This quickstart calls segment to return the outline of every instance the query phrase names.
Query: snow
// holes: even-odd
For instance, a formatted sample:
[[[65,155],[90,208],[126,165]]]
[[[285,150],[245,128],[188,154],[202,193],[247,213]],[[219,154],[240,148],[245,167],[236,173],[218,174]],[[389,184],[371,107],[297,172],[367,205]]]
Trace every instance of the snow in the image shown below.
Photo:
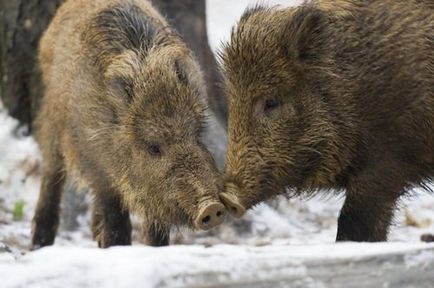
[[[7,206],[20,200],[23,200],[28,203],[35,202],[37,193],[34,193],[34,187],[39,185],[40,178],[37,172],[41,163],[38,148],[36,143],[32,137],[27,137],[23,135],[25,132],[23,128],[17,128],[17,121],[8,116],[0,103],[0,168],[0,195],[8,195],[2,199],[7,202]]]
[[[133,247],[116,247],[104,250],[97,249],[90,236],[89,213],[78,213],[78,228],[70,232],[63,222],[54,246],[29,253],[31,221],[39,190],[42,163],[37,144],[31,136],[26,136],[26,130],[18,127],[17,121],[8,116],[4,108],[0,105],[0,280],[0,287],[124,287],[176,287],[186,285],[201,273],[205,273],[204,280],[212,279],[218,283],[226,279],[244,279],[245,283],[262,279],[278,278],[283,274],[296,277],[306,274],[306,267],[301,263],[307,260],[336,259],[353,259],[375,255],[426,249],[434,246],[420,242],[420,236],[425,233],[434,233],[434,196],[416,188],[414,196],[402,200],[390,233],[390,242],[376,244],[334,243],[339,210],[343,202],[342,197],[331,195],[320,195],[311,199],[286,199],[282,197],[261,205],[250,211],[240,220],[228,219],[227,223],[209,232],[172,231],[172,246],[158,249],[141,245],[140,233],[135,230]],[[237,0],[208,0],[208,31],[212,48],[216,52],[221,42],[228,39],[230,29],[245,8],[257,1]],[[408,268],[422,266],[434,259],[433,251],[429,250],[416,255],[406,256],[405,262]],[[24,204],[23,216],[14,220],[14,209],[21,200]],[[282,1],[262,1],[271,5],[280,4],[286,6],[295,5],[303,1]]]
[[[302,279],[308,276],[306,264],[315,261],[326,261],[332,259],[357,261],[367,257],[397,253],[413,252],[404,262],[410,268],[426,263],[433,263],[434,244],[422,244],[386,243],[368,244],[342,243],[338,244],[302,246],[293,245],[287,246],[280,245],[260,247],[221,245],[209,248],[201,246],[186,246],[182,245],[158,248],[142,246],[124,247],[115,247],[105,250],[93,248],[67,247],[56,247],[46,248],[18,258],[11,267],[10,255],[0,254],[0,279],[2,279],[2,287],[58,287],[65,284],[69,287],[181,287],[197,284],[198,280],[212,280],[216,283],[258,282],[275,281],[280,277]],[[213,283],[203,281],[205,286]],[[421,250],[426,253],[413,253]]]

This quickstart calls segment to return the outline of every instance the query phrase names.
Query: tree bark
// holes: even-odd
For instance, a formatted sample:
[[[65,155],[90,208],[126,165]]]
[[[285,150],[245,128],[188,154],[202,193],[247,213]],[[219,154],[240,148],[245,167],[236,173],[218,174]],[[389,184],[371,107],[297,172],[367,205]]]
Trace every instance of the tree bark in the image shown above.
[[[39,99],[41,98],[42,88],[39,74],[36,68],[36,62],[37,48],[39,40],[56,10],[63,0],[0,0],[0,92],[0,96],[4,105],[8,110],[10,115],[18,119],[21,123],[30,125],[38,106]]]
[[[208,43],[206,19],[206,0],[152,0],[153,3],[176,29],[194,52],[204,72],[208,95],[208,104],[213,111],[218,121],[223,127],[227,128],[227,108],[224,96],[220,87],[222,78],[217,66],[216,60],[210,48]]]

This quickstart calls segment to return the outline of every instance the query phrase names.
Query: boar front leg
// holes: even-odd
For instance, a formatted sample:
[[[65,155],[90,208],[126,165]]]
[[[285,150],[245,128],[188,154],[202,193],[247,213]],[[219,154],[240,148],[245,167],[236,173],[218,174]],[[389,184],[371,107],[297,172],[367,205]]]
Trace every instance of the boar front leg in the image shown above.
[[[147,245],[159,247],[157,246],[165,246],[169,245],[170,235],[170,229],[162,225],[159,225],[154,222],[150,221],[150,223],[147,223],[144,228],[144,240]]]
[[[123,207],[119,196],[112,189],[108,189],[103,192],[99,190],[95,190],[95,195],[93,211],[92,226],[93,235],[94,239],[98,241],[98,246],[101,248],[105,248],[118,245],[131,245],[131,233],[132,229],[128,210]]]
[[[33,219],[32,236],[32,249],[36,249],[40,247],[51,245],[53,245],[59,222],[60,202],[65,180],[65,177],[63,169],[63,162],[60,156],[57,155],[53,157],[45,157],[44,169],[42,179],[40,193]]]
[[[371,242],[386,241],[389,227],[392,220],[397,200],[402,193],[403,186],[397,181],[390,181],[390,179],[398,179],[389,175],[385,175],[384,172],[370,171],[369,176],[362,176],[350,182],[347,188],[346,199],[339,216],[338,223],[337,241],[348,241]]]

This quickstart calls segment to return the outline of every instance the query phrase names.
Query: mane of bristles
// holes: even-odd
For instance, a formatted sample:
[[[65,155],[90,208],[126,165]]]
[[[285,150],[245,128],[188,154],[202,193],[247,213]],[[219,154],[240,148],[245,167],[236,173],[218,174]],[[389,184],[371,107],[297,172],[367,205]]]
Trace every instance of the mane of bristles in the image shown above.
[[[243,75],[244,63],[260,63],[259,59],[269,58],[268,55],[274,55],[280,48],[274,39],[278,34],[278,23],[284,18],[271,16],[276,14],[270,12],[279,10],[274,6],[269,7],[262,5],[256,5],[246,9],[236,26],[232,27],[230,41],[222,44],[218,53],[218,57],[225,75],[231,74],[232,71],[237,71],[235,74]],[[271,23],[273,22],[277,25],[265,25],[262,23]],[[267,47],[267,49],[262,48]]]
[[[102,68],[106,68],[113,56],[118,55],[127,50],[133,51],[139,56],[144,58],[153,46],[160,45],[164,45],[163,39],[173,39],[173,37],[165,37],[169,34],[176,37],[176,33],[161,23],[161,27],[156,27],[155,23],[159,19],[150,18],[138,7],[130,3],[123,3],[114,5],[99,12],[95,16],[88,29],[83,33],[82,38],[85,43],[91,48],[96,64]]]
[[[257,4],[246,8],[236,25],[232,27],[231,32],[231,38],[230,42],[224,42],[221,44],[221,48],[217,51],[217,55],[219,62],[224,63],[227,58],[231,55],[233,55],[240,51],[239,43],[240,34],[242,34],[243,26],[247,21],[250,17],[259,12],[267,10],[268,8],[261,4]]]

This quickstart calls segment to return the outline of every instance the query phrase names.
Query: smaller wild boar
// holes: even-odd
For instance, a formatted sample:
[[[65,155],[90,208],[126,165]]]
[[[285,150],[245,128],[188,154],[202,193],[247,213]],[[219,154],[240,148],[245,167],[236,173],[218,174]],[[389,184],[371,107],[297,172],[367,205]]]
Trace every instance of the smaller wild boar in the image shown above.
[[[368,241],[384,241],[399,198],[415,186],[427,187],[434,175],[434,7],[431,1],[401,0],[369,1],[349,0],[320,0],[308,2],[298,7],[279,9],[258,6],[245,12],[232,34],[231,39],[221,53],[225,78],[225,87],[229,105],[228,134],[228,149],[225,167],[225,192],[220,196],[232,214],[240,218],[245,210],[278,194],[288,192],[303,193],[332,190],[345,191],[346,199],[338,220],[337,240]]]
[[[129,210],[144,218],[145,237],[148,244],[157,246],[169,244],[170,227],[183,225],[207,230],[221,223],[225,215],[225,209],[218,199],[218,192],[223,188],[222,178],[210,153],[201,142],[201,133],[206,119],[205,90],[201,72],[191,52],[176,33],[146,0],[68,0],[61,6],[40,43],[39,60],[45,86],[45,93],[36,123],[36,137],[42,151],[44,165],[41,189],[33,222],[33,248],[53,244],[59,220],[59,202],[66,177],[71,177],[90,187],[94,196],[92,228],[99,247],[131,244],[131,229]]]

